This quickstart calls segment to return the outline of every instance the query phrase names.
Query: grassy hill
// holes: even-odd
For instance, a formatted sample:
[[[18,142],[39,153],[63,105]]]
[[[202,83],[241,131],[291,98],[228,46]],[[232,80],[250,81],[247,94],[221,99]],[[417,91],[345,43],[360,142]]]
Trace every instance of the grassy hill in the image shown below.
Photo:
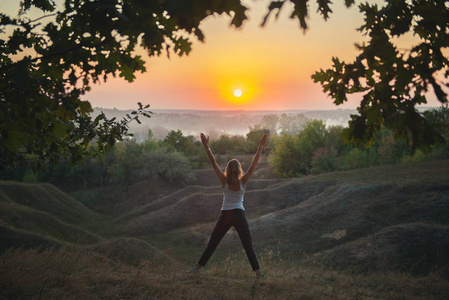
[[[90,220],[95,217],[95,213],[80,203],[52,185],[48,184],[28,184],[4,181],[0,181],[0,203],[12,203],[18,205],[25,206],[35,210],[44,211],[65,222],[79,224]]]
[[[269,276],[268,280],[254,281],[236,232],[231,230],[225,237],[203,273],[199,277],[188,275],[183,272],[195,263],[203,251],[220,212],[222,196],[221,189],[212,170],[197,171],[197,183],[181,189],[155,182],[142,182],[130,187],[128,194],[113,195],[113,189],[96,191],[100,195],[91,210],[56,188],[46,184],[34,185],[0,181],[0,298],[84,298],[241,299],[445,299],[449,292],[449,160],[442,160],[331,173],[292,179],[278,179],[268,175],[267,166],[263,166],[248,185],[244,203],[253,236],[253,241],[262,267]],[[106,205],[109,198],[110,208],[98,208],[99,204]],[[38,245],[46,246],[45,250],[35,250]]]
[[[80,226],[93,222],[98,215],[74,199],[53,186],[48,184],[28,184],[13,182],[0,182],[0,251],[12,247],[27,247],[38,246],[42,244],[49,245],[57,245],[65,242],[87,244],[98,242],[103,239],[95,234],[87,231]]]
[[[245,204],[255,245],[261,252],[278,251],[285,257],[300,259],[313,255],[320,258],[324,264],[336,267],[357,267],[363,271],[377,269],[382,261],[385,268],[395,270],[413,270],[417,272],[427,272],[435,267],[441,267],[449,274],[449,257],[445,254],[449,244],[449,235],[443,233],[448,231],[449,209],[449,161],[435,161],[407,165],[387,166],[291,179],[256,179],[249,184],[245,199]],[[193,244],[204,248],[217,218],[221,205],[221,187],[188,187],[144,206],[120,219],[124,222],[123,235],[142,236],[163,248],[171,248],[171,253],[185,259],[183,246],[188,247]],[[240,248],[236,232],[230,231],[222,244]],[[362,245],[373,245],[390,250],[383,252],[391,258],[385,260],[381,254],[374,251],[370,254]],[[401,251],[412,246],[416,251]],[[407,231],[416,231],[416,235],[403,233]],[[439,256],[438,261],[425,258]],[[340,256],[339,264],[334,256]],[[440,232],[433,235],[428,232]],[[343,251],[349,255],[342,256]]]

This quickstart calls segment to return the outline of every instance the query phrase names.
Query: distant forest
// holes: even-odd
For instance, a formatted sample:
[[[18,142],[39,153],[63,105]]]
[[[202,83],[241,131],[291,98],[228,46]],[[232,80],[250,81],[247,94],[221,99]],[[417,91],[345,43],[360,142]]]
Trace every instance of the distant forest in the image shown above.
[[[327,126],[336,125],[347,126],[351,114],[357,113],[356,109],[336,109],[334,110],[302,110],[280,111],[245,111],[241,110],[231,111],[212,111],[190,110],[153,110],[152,118],[148,119],[142,119],[142,124],[130,123],[130,132],[134,133],[136,139],[139,141],[146,139],[148,130],[151,129],[156,139],[164,139],[167,134],[172,130],[180,130],[186,135],[199,135],[200,132],[207,134],[213,139],[218,139],[221,134],[226,133],[232,135],[246,135],[250,130],[249,128],[261,123],[264,116],[271,115],[279,116],[281,124],[283,118],[285,122],[295,119],[312,120],[316,119],[324,121]],[[112,109],[94,108],[94,117],[103,111],[108,118],[116,117],[118,120],[131,111]]]
[[[170,112],[155,112],[152,117],[139,125],[134,124],[130,131],[135,135],[121,142],[117,142],[112,150],[104,154],[101,158],[85,157],[83,163],[72,165],[66,161],[61,161],[56,165],[49,164],[37,174],[27,167],[9,168],[0,173],[0,179],[28,182],[48,182],[67,190],[73,191],[110,185],[118,185],[126,189],[137,182],[158,180],[181,186],[187,185],[195,181],[194,170],[211,168],[203,146],[199,139],[200,131],[210,136],[210,146],[218,161],[223,164],[232,157],[239,157],[243,163],[250,159],[257,147],[259,139],[266,132],[269,136],[264,153],[274,177],[294,177],[375,166],[449,158],[449,107],[441,107],[424,111],[423,115],[431,126],[437,130],[442,137],[442,142],[431,145],[427,148],[415,150],[403,140],[395,139],[392,131],[383,127],[368,144],[358,144],[346,134],[346,127],[332,123],[349,117],[350,111],[345,110],[285,113],[247,112],[198,112],[192,111]],[[121,118],[126,112],[115,110],[102,110],[111,117]]]

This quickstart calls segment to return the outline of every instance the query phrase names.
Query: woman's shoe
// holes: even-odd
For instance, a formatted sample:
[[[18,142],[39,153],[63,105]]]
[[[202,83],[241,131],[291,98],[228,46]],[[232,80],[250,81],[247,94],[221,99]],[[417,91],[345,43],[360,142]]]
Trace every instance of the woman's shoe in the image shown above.
[[[256,278],[259,279],[267,279],[267,276],[262,272],[263,271],[259,269],[256,273]]]
[[[199,265],[195,265],[193,268],[188,271],[188,273],[195,274],[199,274],[200,270],[200,266]]]

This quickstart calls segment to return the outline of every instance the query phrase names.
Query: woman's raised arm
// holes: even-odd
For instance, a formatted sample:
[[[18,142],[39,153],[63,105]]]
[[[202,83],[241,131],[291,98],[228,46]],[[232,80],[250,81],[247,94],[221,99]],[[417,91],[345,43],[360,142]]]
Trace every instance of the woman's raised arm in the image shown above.
[[[259,140],[259,144],[258,148],[254,157],[251,165],[245,174],[243,175],[242,180],[242,185],[246,186],[246,185],[249,180],[251,176],[255,170],[259,161],[260,156],[264,146],[267,140],[267,134],[266,134],[260,139]]]
[[[212,152],[208,144],[209,140],[209,137],[206,137],[202,132],[200,136],[201,138],[201,140],[206,150],[206,152],[213,168],[220,181],[222,184],[223,185],[225,184],[226,180],[225,176],[223,172],[218,165]]]

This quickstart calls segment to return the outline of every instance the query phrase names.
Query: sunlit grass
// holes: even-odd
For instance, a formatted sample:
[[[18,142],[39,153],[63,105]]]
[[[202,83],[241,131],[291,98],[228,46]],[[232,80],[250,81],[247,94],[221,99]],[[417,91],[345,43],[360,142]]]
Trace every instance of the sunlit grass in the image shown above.
[[[0,255],[0,279],[1,283],[0,296],[6,299],[29,299],[33,298],[50,299],[176,299],[398,299],[442,299],[449,294],[449,283],[433,272],[425,277],[415,277],[402,273],[374,273],[363,275],[327,269],[317,265],[285,260],[276,251],[260,254],[260,263],[268,279],[256,280],[244,255],[235,254],[212,266],[204,268],[198,276],[185,273],[188,267],[177,262],[157,259],[145,260],[135,266],[109,260],[98,254],[80,247],[64,247],[59,249],[37,250],[12,250]]]

